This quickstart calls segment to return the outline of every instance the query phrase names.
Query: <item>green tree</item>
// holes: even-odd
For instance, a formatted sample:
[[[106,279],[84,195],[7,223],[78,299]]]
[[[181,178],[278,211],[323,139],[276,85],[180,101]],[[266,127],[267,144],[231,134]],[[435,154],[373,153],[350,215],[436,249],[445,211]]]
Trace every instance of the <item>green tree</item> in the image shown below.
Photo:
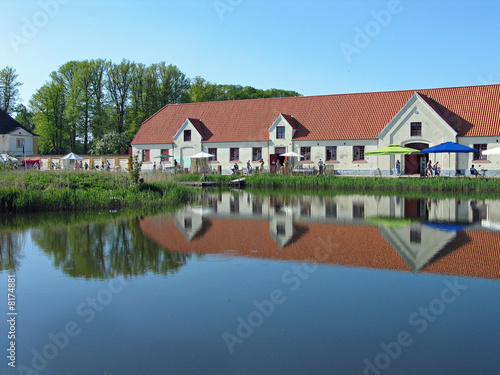
[[[66,146],[69,142],[70,134],[65,117],[66,97],[66,91],[61,81],[53,80],[44,84],[32,97],[29,104],[33,114],[33,122],[35,125],[35,132],[40,136],[39,147],[40,153],[50,153],[61,154],[66,151]]]
[[[113,131],[102,136],[102,138],[98,141],[95,144],[91,151],[92,154],[100,155],[107,154],[119,154],[124,152],[128,147],[129,142],[127,138],[123,135],[121,135]]]
[[[16,114],[15,120],[19,122],[23,127],[30,131],[34,131],[33,117],[33,113],[27,109],[29,108],[22,104],[18,104],[17,108],[16,106],[16,110],[17,116]]]
[[[109,94],[110,100],[113,106],[114,120],[113,122],[115,126],[114,129],[117,133],[122,134],[127,130],[126,117],[128,107],[130,102],[131,94],[131,88],[133,77],[134,63],[130,62],[129,60],[123,59],[120,64],[108,63],[106,86]]]
[[[18,74],[16,74],[16,70],[12,67],[6,67],[0,71],[0,109],[9,114],[10,116],[16,110],[17,104],[19,100],[19,92],[18,87],[23,84],[17,81]]]

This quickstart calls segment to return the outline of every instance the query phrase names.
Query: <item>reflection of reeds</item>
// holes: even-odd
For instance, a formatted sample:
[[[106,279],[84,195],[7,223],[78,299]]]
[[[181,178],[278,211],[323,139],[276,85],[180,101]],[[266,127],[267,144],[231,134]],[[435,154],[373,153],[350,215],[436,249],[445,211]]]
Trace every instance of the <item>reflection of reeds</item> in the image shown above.
[[[111,208],[173,204],[190,200],[193,194],[193,190],[175,183],[167,181],[156,181],[146,182],[137,188],[131,188],[127,174],[103,172],[44,172],[34,171],[32,172],[10,172],[1,174],[0,183],[0,211],[8,211],[73,210]]]

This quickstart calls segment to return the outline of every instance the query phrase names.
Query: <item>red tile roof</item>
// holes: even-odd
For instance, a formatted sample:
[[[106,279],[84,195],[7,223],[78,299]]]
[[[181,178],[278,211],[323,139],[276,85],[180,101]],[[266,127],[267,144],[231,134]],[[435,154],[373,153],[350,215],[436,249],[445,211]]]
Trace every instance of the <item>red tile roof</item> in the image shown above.
[[[187,118],[200,119],[206,132],[204,141],[213,142],[236,141],[267,141],[269,137],[268,128],[281,112],[287,121],[294,121],[298,128],[294,138],[306,140],[339,139],[375,139],[379,133],[416,91],[437,109],[442,117],[462,136],[488,136],[500,134],[500,84],[492,85],[414,90],[331,95],[321,96],[271,98],[167,105],[144,122],[131,144],[172,143],[174,134]]]

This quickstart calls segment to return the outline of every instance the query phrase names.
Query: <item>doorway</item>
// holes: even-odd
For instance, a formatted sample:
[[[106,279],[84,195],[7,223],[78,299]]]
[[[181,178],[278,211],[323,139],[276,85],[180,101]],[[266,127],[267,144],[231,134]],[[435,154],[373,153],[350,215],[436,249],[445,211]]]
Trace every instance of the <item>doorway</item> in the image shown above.
[[[429,155],[427,154],[417,154],[415,155],[405,155],[405,163],[404,168],[405,166],[404,173],[407,174],[416,174],[425,175],[426,166],[428,161]],[[403,146],[407,147],[420,150],[430,147],[425,143],[410,143]]]

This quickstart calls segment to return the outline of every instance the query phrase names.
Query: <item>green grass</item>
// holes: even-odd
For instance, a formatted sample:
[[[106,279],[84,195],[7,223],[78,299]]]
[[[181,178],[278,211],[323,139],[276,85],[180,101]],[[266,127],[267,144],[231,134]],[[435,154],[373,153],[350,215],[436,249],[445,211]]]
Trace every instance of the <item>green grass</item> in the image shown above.
[[[162,181],[146,182],[137,187],[130,187],[130,182],[126,174],[102,172],[89,172],[37,171],[23,172],[15,171],[13,172],[0,172],[0,211],[7,212],[54,211],[75,211],[92,209],[152,206],[174,205],[189,201],[195,196],[197,190],[169,181]]]

